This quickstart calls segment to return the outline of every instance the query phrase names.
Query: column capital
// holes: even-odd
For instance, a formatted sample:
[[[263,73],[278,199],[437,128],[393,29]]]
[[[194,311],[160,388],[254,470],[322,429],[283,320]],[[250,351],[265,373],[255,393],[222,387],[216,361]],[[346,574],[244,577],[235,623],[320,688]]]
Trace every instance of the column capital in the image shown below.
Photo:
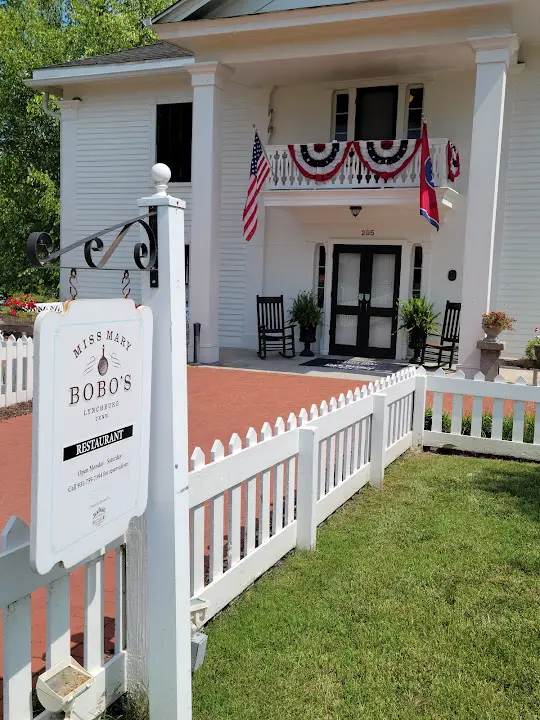
[[[476,54],[476,64],[505,63],[507,67],[515,64],[517,60],[517,55],[520,45],[518,36],[515,34],[506,34],[504,35],[470,38],[468,42]]]
[[[192,87],[203,86],[216,86],[223,90],[223,85],[226,80],[233,72],[232,68],[217,62],[199,62],[185,67],[191,76],[191,81]]]

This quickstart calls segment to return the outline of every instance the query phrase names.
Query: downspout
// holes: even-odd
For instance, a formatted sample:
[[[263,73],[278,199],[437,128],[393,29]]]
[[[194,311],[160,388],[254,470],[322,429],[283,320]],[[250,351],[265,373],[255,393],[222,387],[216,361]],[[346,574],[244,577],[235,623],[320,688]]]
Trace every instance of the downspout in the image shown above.
[[[50,93],[46,91],[43,95],[43,99],[42,104],[45,114],[56,119],[61,120],[61,114],[55,112],[49,108],[49,99]]]

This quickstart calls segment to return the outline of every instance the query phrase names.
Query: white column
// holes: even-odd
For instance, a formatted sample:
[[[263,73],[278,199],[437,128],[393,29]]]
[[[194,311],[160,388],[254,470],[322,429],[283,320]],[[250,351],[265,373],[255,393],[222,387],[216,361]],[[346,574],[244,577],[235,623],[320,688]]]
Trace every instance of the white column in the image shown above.
[[[138,201],[140,208],[156,207],[159,256],[159,286],[152,289],[148,272],[143,273],[142,286],[143,303],[152,308],[154,321],[150,451],[149,494],[146,513],[147,553],[147,674],[151,717],[161,720],[191,720],[191,657],[188,467],[184,255],[184,202],[165,194],[171,171],[164,165],[156,165],[151,172],[158,193]]]
[[[210,363],[219,361],[218,313],[219,309],[220,220],[221,204],[221,111],[223,82],[229,72],[227,68],[215,62],[193,64],[187,68],[192,77],[193,97],[192,180],[193,201],[190,254],[190,323],[201,323],[200,362]]]
[[[480,354],[476,347],[476,342],[482,338],[481,317],[489,308],[493,268],[493,254],[496,226],[503,124],[507,75],[508,68],[514,60],[518,47],[517,36],[510,35],[502,37],[478,38],[469,41],[476,53],[477,74],[471,149],[469,183],[463,271],[462,304],[460,339],[459,366],[467,375],[472,376],[479,368]]]

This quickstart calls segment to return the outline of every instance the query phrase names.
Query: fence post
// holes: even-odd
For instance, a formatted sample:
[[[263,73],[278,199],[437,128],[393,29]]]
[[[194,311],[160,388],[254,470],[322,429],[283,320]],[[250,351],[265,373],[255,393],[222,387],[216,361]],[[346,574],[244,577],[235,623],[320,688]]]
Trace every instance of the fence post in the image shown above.
[[[316,548],[317,520],[316,515],[318,479],[318,442],[316,442],[316,427],[300,427],[297,431],[299,436],[298,474],[297,495],[297,548],[301,549],[312,550]]]
[[[145,617],[127,617],[128,623],[145,623],[138,628],[132,626],[131,632],[146,633],[148,652],[147,665],[150,720],[191,720],[191,647],[187,411],[185,276],[184,252],[184,201],[168,196],[166,191],[171,172],[166,166],[158,164],[152,168],[152,178],[157,194],[137,201],[140,208],[155,208],[158,217],[150,219],[150,225],[157,229],[159,260],[159,285],[152,281],[151,272],[143,273],[142,286],[142,302],[152,309],[154,318],[149,488],[146,522],[146,549],[147,572],[146,579],[147,604]]]
[[[375,489],[383,489],[384,473],[385,470],[384,459],[388,434],[388,414],[387,395],[384,393],[377,393],[373,395],[373,410],[372,425],[370,483]]]
[[[419,367],[416,372],[414,400],[413,421],[413,447],[422,449],[423,445],[425,422],[426,395],[427,379],[427,375],[426,371],[423,367]]]

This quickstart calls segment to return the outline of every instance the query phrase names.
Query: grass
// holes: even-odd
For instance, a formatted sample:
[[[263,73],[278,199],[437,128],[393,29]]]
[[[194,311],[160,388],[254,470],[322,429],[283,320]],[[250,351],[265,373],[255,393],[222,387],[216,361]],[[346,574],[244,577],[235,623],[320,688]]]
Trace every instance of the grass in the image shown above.
[[[252,720],[282,718],[293,720],[417,719],[518,720],[540,718],[540,465],[426,453],[402,458],[388,469],[384,493],[368,489],[338,511],[319,529],[317,550],[313,553],[293,553],[206,627],[209,637],[206,662],[194,676],[194,720]]]

